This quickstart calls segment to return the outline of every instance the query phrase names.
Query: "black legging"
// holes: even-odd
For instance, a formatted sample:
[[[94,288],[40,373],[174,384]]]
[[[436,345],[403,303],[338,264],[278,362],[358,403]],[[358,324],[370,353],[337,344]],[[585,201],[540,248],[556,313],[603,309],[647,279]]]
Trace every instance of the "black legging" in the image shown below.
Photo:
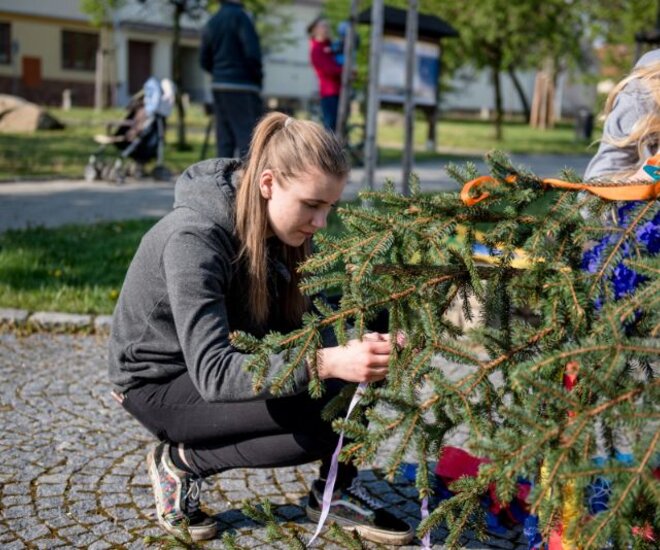
[[[325,404],[341,390],[343,383],[336,380],[326,381],[326,391],[322,399],[313,399],[305,392],[294,396],[242,402],[211,403],[204,401],[194,386],[188,374],[184,374],[165,383],[148,383],[127,391],[122,406],[157,437],[175,444],[183,443],[186,460],[194,472],[203,477],[238,467],[269,467],[298,465],[322,459],[320,478],[326,477],[331,455],[339,439],[329,424],[321,419],[321,411]],[[340,464],[338,483],[349,481],[357,472],[353,466]]]

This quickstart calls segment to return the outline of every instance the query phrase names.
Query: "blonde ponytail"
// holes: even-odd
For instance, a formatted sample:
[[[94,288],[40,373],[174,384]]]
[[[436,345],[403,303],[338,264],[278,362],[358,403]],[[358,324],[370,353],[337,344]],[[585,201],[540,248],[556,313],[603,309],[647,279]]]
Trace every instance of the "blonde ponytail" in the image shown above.
[[[247,264],[249,294],[248,299],[249,309],[256,324],[264,325],[268,319],[269,307],[267,251],[266,242],[268,232],[267,201],[260,195],[259,180],[264,170],[274,170],[283,175],[284,179],[305,173],[314,168],[329,176],[340,178],[347,177],[349,166],[340,143],[335,136],[315,122],[294,119],[278,112],[273,112],[263,117],[254,131],[236,200],[236,232],[241,244],[240,259]],[[281,306],[288,321],[297,324],[309,306],[308,301],[298,290],[299,277],[297,266],[310,254],[309,241],[295,248],[282,244],[283,251],[280,259],[287,267],[292,276],[284,302]]]

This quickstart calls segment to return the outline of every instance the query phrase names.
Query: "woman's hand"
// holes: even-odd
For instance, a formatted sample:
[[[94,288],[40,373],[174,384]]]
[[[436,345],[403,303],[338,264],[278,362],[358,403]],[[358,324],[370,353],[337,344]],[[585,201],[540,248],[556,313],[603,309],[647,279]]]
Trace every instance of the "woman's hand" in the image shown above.
[[[361,340],[356,339],[350,340],[346,345],[322,349],[317,352],[317,362],[320,379],[336,378],[351,382],[373,382],[381,380],[387,376],[389,359],[392,351],[392,345],[389,334],[369,333]]]

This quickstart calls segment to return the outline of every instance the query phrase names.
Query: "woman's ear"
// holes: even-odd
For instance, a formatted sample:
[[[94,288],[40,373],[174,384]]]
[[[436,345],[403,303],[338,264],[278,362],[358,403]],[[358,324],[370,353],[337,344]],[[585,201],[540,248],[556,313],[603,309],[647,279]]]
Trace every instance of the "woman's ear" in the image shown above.
[[[260,191],[262,197],[267,200],[271,199],[272,195],[272,188],[274,181],[273,172],[269,169],[262,171],[259,181],[259,185]]]

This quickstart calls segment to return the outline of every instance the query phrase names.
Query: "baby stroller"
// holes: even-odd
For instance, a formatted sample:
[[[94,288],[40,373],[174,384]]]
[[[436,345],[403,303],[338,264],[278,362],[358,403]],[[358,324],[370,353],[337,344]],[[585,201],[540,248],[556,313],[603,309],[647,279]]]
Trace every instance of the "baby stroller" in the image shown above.
[[[131,98],[125,119],[117,123],[109,123],[106,135],[96,135],[93,140],[100,145],[99,149],[91,155],[85,168],[84,175],[86,181],[104,180],[123,183],[127,175],[139,177],[144,174],[144,165],[155,158],[157,162],[151,176],[158,180],[169,180],[171,175],[163,163],[166,120],[172,111],[175,99],[175,85],[167,78],[159,82],[155,77],[151,77],[145,83],[142,90]],[[107,149],[110,145],[114,154],[111,156]],[[120,152],[117,156],[115,150]]]

